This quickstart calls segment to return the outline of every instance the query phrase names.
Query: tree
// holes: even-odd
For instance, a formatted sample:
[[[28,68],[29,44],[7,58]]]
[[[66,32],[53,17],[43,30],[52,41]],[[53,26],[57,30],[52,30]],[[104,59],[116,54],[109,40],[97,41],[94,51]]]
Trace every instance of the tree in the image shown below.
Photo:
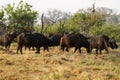
[[[17,6],[16,8],[14,3],[12,6],[11,4],[7,4],[7,6],[4,6],[3,9],[7,15],[8,24],[10,27],[9,28],[13,30],[21,30],[24,31],[22,30],[27,31],[25,30],[29,31],[32,31],[33,30],[33,26],[36,21],[38,13],[37,12],[37,11],[32,10],[32,6],[27,3],[23,3],[23,1],[21,0]]]
[[[119,24],[119,20],[120,16],[116,10],[115,12],[115,10],[103,7],[99,7],[101,8],[97,8],[97,11],[102,13],[102,14],[106,16],[106,23],[109,24]]]
[[[68,18],[64,27],[67,32],[72,32],[79,33],[87,35],[90,34],[90,28],[94,26],[99,27],[97,28],[101,28],[101,26],[105,24],[106,20],[106,15],[103,14],[105,13],[99,12],[98,11],[91,8],[89,8],[85,10],[81,9],[73,15]]]
[[[58,26],[57,30],[58,28],[58,32],[63,32],[64,31],[64,27],[65,23],[67,20],[71,15],[69,14],[56,9],[52,9],[54,10],[50,10],[45,14],[42,22],[44,22],[44,29],[43,29],[45,33],[46,31],[50,26],[55,26],[53,25],[58,24],[57,28]]]
[[[52,10],[48,10],[48,12],[46,14],[46,19],[48,19],[48,20],[50,24],[50,25],[54,25],[56,23],[61,19],[63,15],[61,14],[63,14],[60,10],[54,9]]]
[[[0,30],[6,30],[7,25],[6,27],[5,22],[6,19],[4,17],[4,11],[2,10],[0,10]]]
[[[58,30],[59,28],[58,32],[66,32],[65,29],[65,24],[70,17],[71,15],[67,13],[61,13],[63,14],[61,18],[61,20],[60,18],[58,24],[59,22],[59,27]]]
[[[44,23],[44,12],[41,17],[41,33],[43,33]]]

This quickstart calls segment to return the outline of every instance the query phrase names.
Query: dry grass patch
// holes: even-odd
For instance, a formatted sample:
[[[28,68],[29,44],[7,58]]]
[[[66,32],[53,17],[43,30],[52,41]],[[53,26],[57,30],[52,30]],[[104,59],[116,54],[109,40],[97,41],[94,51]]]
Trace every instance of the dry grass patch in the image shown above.
[[[120,48],[115,50],[111,50],[110,48],[110,54],[105,54],[105,51],[103,54],[96,56],[98,55],[92,54],[87,54],[85,50],[83,49],[82,48],[82,52],[80,55],[78,52],[74,54],[72,48],[69,53],[60,51],[58,47],[50,48],[50,51],[48,52],[41,49],[41,53],[39,54],[35,54],[35,51],[24,50],[24,47],[23,49],[23,53],[25,54],[16,54],[16,46],[17,45],[13,44],[10,49],[10,51],[7,51],[4,49],[0,51],[0,80],[120,80],[120,63],[119,65],[120,59]]]

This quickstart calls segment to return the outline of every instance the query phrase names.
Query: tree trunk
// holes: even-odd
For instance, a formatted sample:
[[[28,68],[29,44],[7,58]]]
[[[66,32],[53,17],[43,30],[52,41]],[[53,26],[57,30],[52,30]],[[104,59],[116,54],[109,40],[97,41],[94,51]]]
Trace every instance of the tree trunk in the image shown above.
[[[41,33],[43,33],[44,25],[44,12],[41,17]]]

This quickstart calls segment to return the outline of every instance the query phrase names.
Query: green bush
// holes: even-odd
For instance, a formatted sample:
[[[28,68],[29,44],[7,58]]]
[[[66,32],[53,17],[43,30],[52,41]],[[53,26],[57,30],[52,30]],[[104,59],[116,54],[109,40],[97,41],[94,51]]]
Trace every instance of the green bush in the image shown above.
[[[90,28],[90,35],[93,35],[91,36],[101,34],[108,35],[111,39],[113,37],[118,41],[120,42],[120,25],[112,24],[113,25],[110,24],[108,25],[104,25],[100,27],[94,26]]]

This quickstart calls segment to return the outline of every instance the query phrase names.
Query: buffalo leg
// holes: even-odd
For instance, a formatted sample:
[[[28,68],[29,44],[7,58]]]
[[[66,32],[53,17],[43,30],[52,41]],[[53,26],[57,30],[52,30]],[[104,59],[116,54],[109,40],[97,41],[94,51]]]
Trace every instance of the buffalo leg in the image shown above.
[[[44,50],[45,52],[45,50],[49,51],[48,46],[43,46]]]
[[[101,49],[99,49],[101,55],[102,52]]]
[[[20,53],[22,54],[22,46],[20,49]]]
[[[79,53],[81,53],[81,49],[77,47],[76,47],[74,51],[74,54],[77,50],[78,49],[79,49]]]
[[[78,48],[76,46],[74,52],[75,53],[76,52]]]
[[[96,49],[96,54],[98,54],[98,49]]]
[[[60,50],[64,51],[65,47],[65,45],[60,45]]]
[[[40,53],[40,47],[36,47],[36,51],[37,49],[36,53]]]
[[[17,50],[17,54],[18,54],[19,48],[18,46]]]
[[[107,44],[105,42],[105,49],[107,53],[109,53]]]
[[[61,49],[63,52],[65,47],[63,46],[62,46]]]
[[[107,46],[105,49],[108,54],[109,52]]]
[[[90,53],[92,53],[93,48],[90,47]]]
[[[81,48],[79,46],[78,50],[79,48],[79,53],[81,53]]]
[[[91,50],[88,48],[86,48],[87,53],[91,53]]]
[[[68,46],[67,48],[66,46],[66,51],[69,52]]]
[[[10,47],[10,45],[7,45],[5,47],[8,51]]]
[[[79,47],[75,47],[74,54],[77,50],[78,49],[79,49],[79,53],[81,53],[81,48]]]
[[[34,46],[30,46],[29,49],[30,52],[31,48],[32,47],[33,52],[35,50],[34,47]]]
[[[22,47],[20,46],[18,46],[17,51],[17,55],[19,50],[20,50],[21,55],[22,53]]]

